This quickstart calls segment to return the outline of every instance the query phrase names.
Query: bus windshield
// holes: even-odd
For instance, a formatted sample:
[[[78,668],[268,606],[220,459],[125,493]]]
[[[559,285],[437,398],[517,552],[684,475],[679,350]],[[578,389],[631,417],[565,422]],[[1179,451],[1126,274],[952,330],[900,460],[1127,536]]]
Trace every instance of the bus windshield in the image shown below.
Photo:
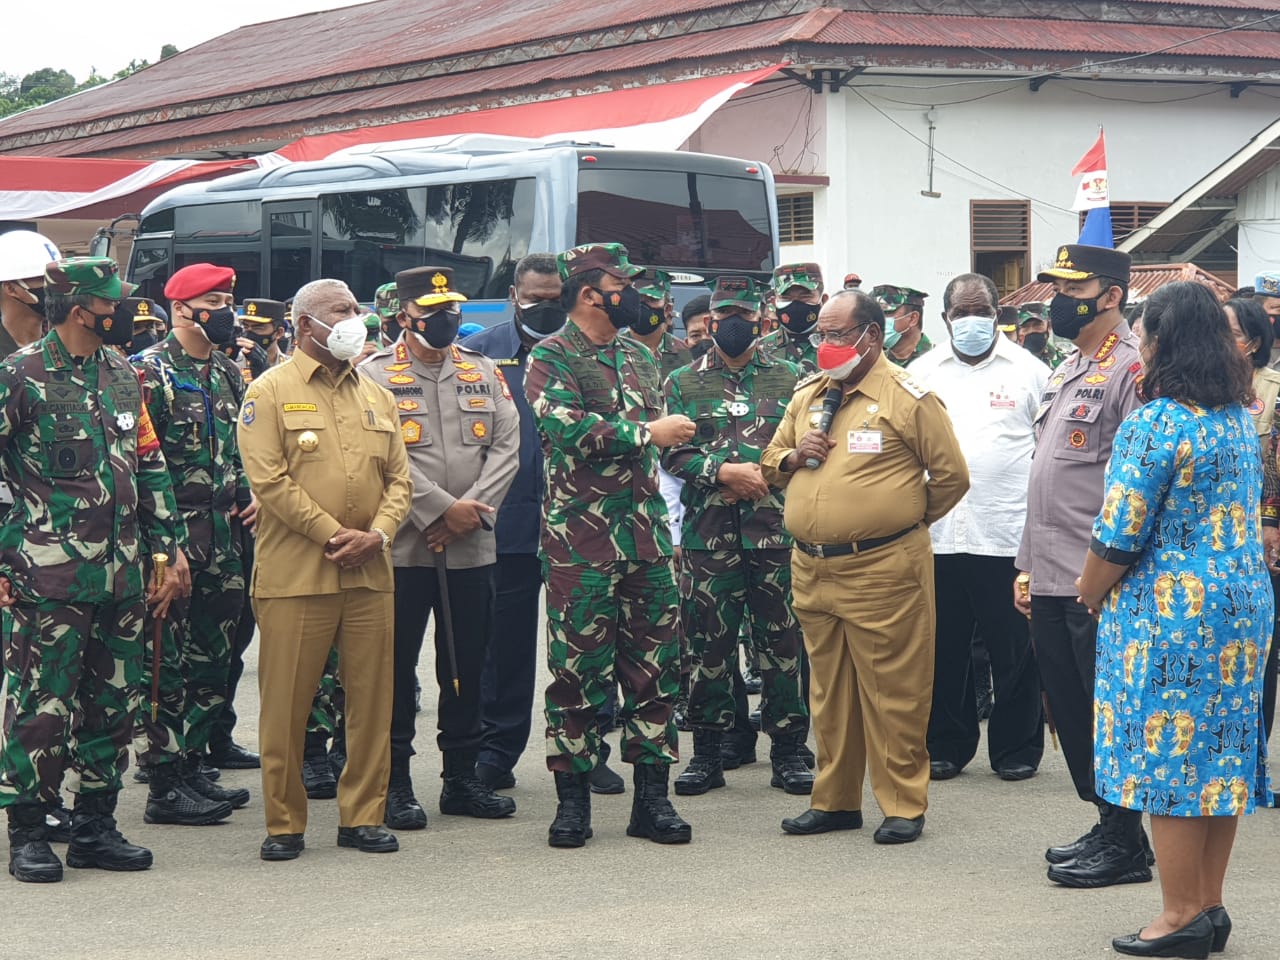
[[[685,270],[709,269],[767,272],[774,268],[768,190],[760,179],[679,171],[606,168],[579,170],[577,244],[608,241],[624,243],[633,262]]]

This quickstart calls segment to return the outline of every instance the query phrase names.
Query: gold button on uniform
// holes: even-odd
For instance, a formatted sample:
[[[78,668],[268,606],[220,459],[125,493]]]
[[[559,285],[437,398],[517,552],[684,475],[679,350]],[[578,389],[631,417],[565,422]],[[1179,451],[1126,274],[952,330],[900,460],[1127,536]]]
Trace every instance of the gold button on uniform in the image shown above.
[[[308,430],[301,433],[298,439],[298,446],[305,452],[311,452],[318,448],[319,442],[318,438],[315,432]]]

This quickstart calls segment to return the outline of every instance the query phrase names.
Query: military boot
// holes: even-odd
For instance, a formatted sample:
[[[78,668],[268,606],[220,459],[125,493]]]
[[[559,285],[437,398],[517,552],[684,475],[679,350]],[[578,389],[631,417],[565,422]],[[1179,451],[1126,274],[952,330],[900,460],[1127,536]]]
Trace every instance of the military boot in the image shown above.
[[[428,823],[427,815],[414,794],[409,768],[408,759],[401,761],[393,761],[388,789],[385,815],[384,820],[387,827],[398,830],[416,830],[425,829]]]
[[[770,757],[772,769],[771,786],[783,789],[785,793],[795,795],[807,795],[812,793],[815,776],[808,768],[799,752],[800,739],[797,735],[778,734],[773,737],[770,752]]]
[[[669,764],[644,764],[636,763],[634,767],[634,792],[631,819],[626,831],[628,836],[646,838],[661,844],[681,844],[691,842],[691,826],[679,817],[668,797]]]
[[[443,757],[444,765],[442,790],[439,803],[441,814],[467,816],[484,819],[499,819],[513,815],[517,809],[514,799],[496,793],[475,776],[476,751],[445,750]]]
[[[587,839],[593,836],[591,824],[591,794],[587,773],[570,773],[555,771],[554,777],[558,800],[555,817],[549,828],[548,842],[551,847],[572,848],[583,847]]]
[[[51,843],[69,843],[72,835],[71,826],[71,814],[61,802],[49,810],[46,815],[46,823],[48,827],[47,841]]]
[[[233,809],[229,802],[209,799],[185,781],[181,761],[173,761],[151,767],[148,798],[144,813],[144,822],[151,824],[165,824],[199,826],[216,823],[229,817]]]
[[[1060,864],[1088,856],[1101,840],[1104,822],[1110,810],[1110,804],[1098,804],[1099,819],[1086,833],[1070,843],[1049,847],[1045,853],[1045,859],[1051,864]]]
[[[202,796],[216,802],[225,802],[230,804],[233,810],[243,808],[249,801],[251,796],[249,789],[239,788],[224,788],[210,780],[206,775],[202,755],[194,753],[188,756],[183,768],[183,774],[186,784]]]
[[[611,747],[603,733],[599,739],[600,749],[597,765],[589,774],[589,783],[591,792],[600,794],[613,795],[625,793],[625,780],[608,766],[608,761],[611,754]]]
[[[677,795],[702,795],[712,789],[725,787],[724,771],[721,756],[722,731],[695,729],[693,735],[693,755],[687,767],[675,780],[674,788]]]
[[[40,804],[23,803],[8,807],[8,833],[10,845],[10,858],[9,871],[18,881],[32,883],[48,883],[61,881],[63,874],[62,863],[47,842],[46,807]]]
[[[1055,883],[1074,888],[1095,888],[1120,884],[1150,882],[1153,878],[1143,841],[1144,833],[1141,822],[1141,812],[1112,807],[1104,814],[1099,838],[1093,847],[1078,858],[1048,867],[1048,878]]]
[[[78,795],[72,815],[72,836],[66,859],[67,865],[74,868],[96,868],[111,871],[138,871],[151,868],[153,860],[151,850],[129,843],[118,830],[114,815],[118,794]]]

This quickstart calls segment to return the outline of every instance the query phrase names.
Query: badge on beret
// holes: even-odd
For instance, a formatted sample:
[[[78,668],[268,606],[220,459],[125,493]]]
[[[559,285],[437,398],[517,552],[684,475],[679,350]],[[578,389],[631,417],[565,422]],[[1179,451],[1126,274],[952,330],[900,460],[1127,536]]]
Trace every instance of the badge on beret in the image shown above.
[[[130,431],[135,427],[136,422],[132,412],[122,412],[117,415],[117,424],[120,430],[124,432]]]
[[[313,452],[318,448],[319,442],[317,434],[310,429],[301,433],[298,439],[298,445],[303,452]]]

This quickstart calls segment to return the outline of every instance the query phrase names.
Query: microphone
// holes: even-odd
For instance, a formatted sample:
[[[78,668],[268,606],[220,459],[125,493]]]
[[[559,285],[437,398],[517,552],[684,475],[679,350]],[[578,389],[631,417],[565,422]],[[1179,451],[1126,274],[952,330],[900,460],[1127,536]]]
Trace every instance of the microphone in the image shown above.
[[[817,429],[824,434],[828,432],[843,397],[843,385],[837,385],[828,389],[824,398],[822,409]],[[821,465],[821,461],[813,458],[806,458],[805,467],[809,469],[816,469]]]

